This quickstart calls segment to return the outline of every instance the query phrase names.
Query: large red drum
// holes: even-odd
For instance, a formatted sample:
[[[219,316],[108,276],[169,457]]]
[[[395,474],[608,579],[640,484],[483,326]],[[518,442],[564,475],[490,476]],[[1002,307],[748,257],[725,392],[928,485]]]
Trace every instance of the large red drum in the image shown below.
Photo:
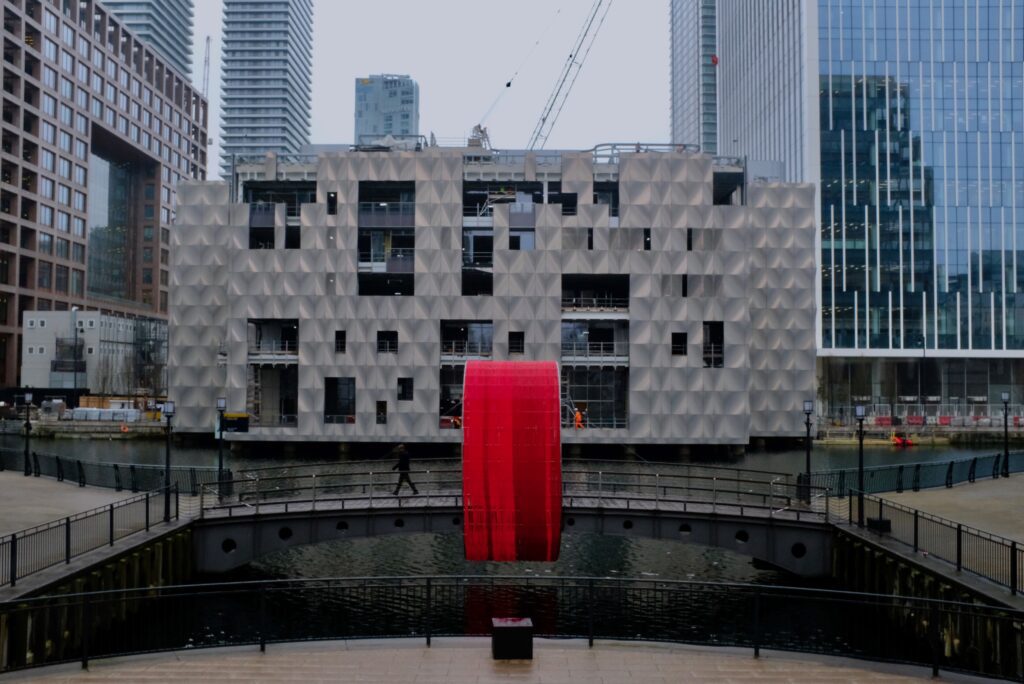
[[[463,490],[465,555],[468,560],[518,561],[555,561],[559,553],[561,524],[561,460],[558,368],[556,362],[501,362],[471,361],[466,364],[463,395]]]

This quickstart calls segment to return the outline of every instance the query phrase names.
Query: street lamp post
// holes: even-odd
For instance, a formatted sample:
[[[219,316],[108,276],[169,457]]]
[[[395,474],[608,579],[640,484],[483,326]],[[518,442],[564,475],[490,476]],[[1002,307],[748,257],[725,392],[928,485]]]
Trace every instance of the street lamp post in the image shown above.
[[[1010,397],[1009,392],[1003,390],[1001,397],[1004,407],[1004,455],[1002,467],[1002,473],[1003,477],[1009,477],[1009,461],[1008,438],[1008,405]]]
[[[216,398],[216,407],[218,415],[217,431],[218,435],[218,496],[224,496],[224,485],[223,452],[222,448],[223,442],[223,419],[226,408],[226,403],[227,399],[223,397]]]
[[[857,405],[855,408],[855,415],[858,425],[858,440],[859,444],[858,461],[858,527],[864,527],[864,453],[863,449],[864,443],[864,430],[863,426],[865,414],[865,409],[863,405]]]
[[[77,380],[79,356],[78,347],[78,337],[77,314],[79,309],[76,305],[71,308],[72,315],[73,335],[73,342],[74,342],[72,358],[73,368],[73,385],[75,398],[77,408],[78,402],[77,392],[78,388]]]
[[[25,419],[24,427],[25,431],[24,450],[24,474],[27,476],[32,474],[32,469],[30,457],[30,434],[32,427],[30,420],[30,407],[33,395],[29,392],[24,393]]]
[[[805,499],[809,504],[811,500],[811,419],[814,406],[813,401],[806,399],[803,403],[803,408],[805,415],[806,436],[805,445],[806,454],[805,469]]]
[[[164,476],[164,522],[170,522],[170,497],[171,493],[170,478],[171,438],[172,421],[175,411],[175,406],[173,401],[168,400],[164,402],[163,415],[167,418],[166,437],[166,446]]]

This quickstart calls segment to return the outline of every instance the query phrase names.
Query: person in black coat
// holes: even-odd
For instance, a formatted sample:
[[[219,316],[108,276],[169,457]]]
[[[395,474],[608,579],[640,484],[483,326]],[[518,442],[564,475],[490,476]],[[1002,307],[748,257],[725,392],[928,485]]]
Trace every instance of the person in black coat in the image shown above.
[[[419,492],[411,480],[409,475],[410,467],[410,456],[404,444],[399,444],[393,451],[398,457],[398,463],[391,469],[399,471],[399,478],[393,494],[397,496],[403,483],[407,483],[412,489],[415,496]]]

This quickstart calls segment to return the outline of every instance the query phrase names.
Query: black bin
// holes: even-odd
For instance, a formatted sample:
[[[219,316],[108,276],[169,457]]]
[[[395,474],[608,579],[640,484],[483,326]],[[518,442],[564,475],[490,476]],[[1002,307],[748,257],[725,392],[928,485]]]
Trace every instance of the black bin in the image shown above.
[[[492,618],[492,656],[494,660],[517,659],[532,659],[533,653],[532,639],[533,635],[533,625],[530,618]]]
[[[867,528],[880,533],[891,534],[891,519],[881,518],[869,518],[867,520]]]

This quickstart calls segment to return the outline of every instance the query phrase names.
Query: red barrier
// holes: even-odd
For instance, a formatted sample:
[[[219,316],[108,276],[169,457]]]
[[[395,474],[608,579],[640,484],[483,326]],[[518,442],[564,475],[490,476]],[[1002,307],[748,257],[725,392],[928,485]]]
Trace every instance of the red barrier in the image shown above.
[[[875,419],[875,426],[892,426],[892,418],[888,416],[877,416]]]
[[[925,416],[907,416],[906,421],[907,425],[921,426],[925,424]]]
[[[952,417],[950,416],[938,416],[938,424],[942,426],[951,426]]]
[[[463,391],[463,485],[465,554],[468,560],[525,560],[552,561],[558,558],[561,526],[561,465],[558,367],[555,362],[503,362],[471,361],[466,364]]]

